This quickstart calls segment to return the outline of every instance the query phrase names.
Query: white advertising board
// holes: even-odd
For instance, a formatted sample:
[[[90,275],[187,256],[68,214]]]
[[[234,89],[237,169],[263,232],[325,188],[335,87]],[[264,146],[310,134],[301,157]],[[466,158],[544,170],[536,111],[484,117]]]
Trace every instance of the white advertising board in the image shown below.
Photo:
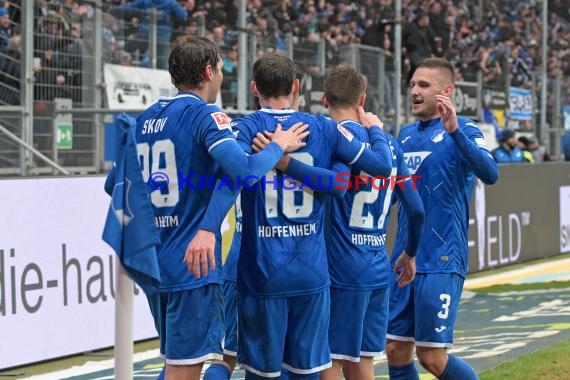
[[[115,252],[100,239],[111,198],[103,192],[104,177],[75,177],[69,178],[15,179],[0,180],[3,226],[0,230],[0,369],[88,351],[114,345],[114,293]],[[155,337],[156,333],[146,298],[140,289],[135,288],[133,334],[135,341]]]
[[[158,101],[160,97],[168,97],[176,95],[177,91],[172,84],[169,72],[165,70],[143,68],[109,64],[105,64],[104,69],[104,78],[108,105],[109,109],[143,109]]]

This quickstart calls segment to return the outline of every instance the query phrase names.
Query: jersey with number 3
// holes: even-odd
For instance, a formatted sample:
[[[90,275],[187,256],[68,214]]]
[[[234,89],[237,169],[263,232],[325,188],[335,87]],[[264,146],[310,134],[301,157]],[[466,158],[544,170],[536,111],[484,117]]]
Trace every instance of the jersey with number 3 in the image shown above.
[[[153,208],[156,224],[160,232],[161,243],[157,249],[161,278],[160,291],[175,291],[195,288],[210,283],[222,283],[220,244],[216,244],[216,268],[199,280],[189,273],[186,265],[183,261],[187,246],[198,230],[198,226],[203,217],[212,194],[212,190],[205,180],[212,177],[218,166],[209,154],[210,149],[233,137],[228,116],[215,105],[208,104],[192,93],[183,93],[171,98],[162,98],[138,117],[136,134],[137,150],[143,173],[143,177],[150,185],[150,197]],[[217,242],[222,241],[219,231],[216,236]]]
[[[351,168],[351,187],[342,198],[335,198],[331,199],[326,235],[329,268],[332,287],[353,290],[373,290],[388,286],[389,280],[389,260],[386,248],[386,232],[393,194],[397,188],[394,184],[397,175],[409,179],[409,173],[398,145],[392,137],[387,135],[388,144],[392,152],[392,169],[390,178],[382,177],[370,177],[367,173]],[[362,125],[354,121],[348,120],[339,123],[364,142],[368,141],[368,134]]]
[[[251,190],[243,189],[241,193],[242,219],[242,238],[238,264],[237,283],[239,289],[257,297],[282,297],[316,293],[324,290],[330,285],[324,238],[324,215],[326,198],[307,187],[292,189],[286,184],[287,189],[281,187],[283,173],[273,170],[266,174],[265,181],[258,182]],[[246,117],[234,120],[232,124],[237,140],[246,151],[251,151],[251,145],[256,133],[267,131],[274,132],[278,122],[286,130],[299,121],[310,125],[310,133],[306,140],[306,146],[290,155],[294,158],[314,167],[329,168],[333,160],[349,163],[356,161],[364,149],[364,144],[331,119],[288,110],[275,110],[263,108]],[[316,187],[324,184],[312,184]]]

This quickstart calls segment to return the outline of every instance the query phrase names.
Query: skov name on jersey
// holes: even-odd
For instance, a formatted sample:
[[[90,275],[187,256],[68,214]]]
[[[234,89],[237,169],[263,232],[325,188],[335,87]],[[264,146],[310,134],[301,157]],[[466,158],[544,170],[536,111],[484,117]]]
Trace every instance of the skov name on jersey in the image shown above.
[[[149,119],[145,120],[143,126],[141,134],[148,134],[162,132],[167,121],[168,117],[163,117],[165,118],[153,119]]]

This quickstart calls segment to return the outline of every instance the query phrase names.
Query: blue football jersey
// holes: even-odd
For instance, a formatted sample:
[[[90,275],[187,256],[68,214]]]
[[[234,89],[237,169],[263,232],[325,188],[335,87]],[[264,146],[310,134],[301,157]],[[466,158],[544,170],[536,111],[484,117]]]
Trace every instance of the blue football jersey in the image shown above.
[[[237,264],[241,242],[242,221],[241,198],[242,197],[238,196],[235,203],[234,207],[235,223],[235,227],[232,239],[232,243],[229,249],[223,268],[223,277],[225,281],[236,281],[237,275]]]
[[[393,181],[399,180],[395,176],[404,176],[409,181],[409,173],[401,151],[395,139],[391,136],[386,135],[392,154],[392,171],[390,177],[369,177],[369,183],[348,189],[344,197],[331,199],[326,235],[329,269],[331,281],[331,286],[344,289],[359,290],[373,290],[388,286],[390,270],[389,260],[385,246],[386,240],[386,233],[393,195],[398,188]],[[340,123],[360,140],[368,142],[368,134],[362,125],[353,121],[344,121]],[[351,168],[351,176],[369,176],[364,172]],[[352,185],[357,182],[353,178]]]
[[[282,187],[283,173],[273,170],[266,174],[265,178],[250,189],[242,188],[241,197],[243,217],[241,247],[238,262],[237,284],[240,290],[259,297],[280,297],[315,293],[326,289],[330,284],[327,263],[323,227],[326,198],[307,187],[292,189],[286,184]],[[232,123],[238,141],[246,151],[251,151],[252,141],[257,132],[274,131],[278,122],[286,130],[299,121],[310,125],[310,133],[303,148],[290,155],[305,164],[329,169],[332,160],[353,163],[363,152],[364,144],[331,119],[288,110],[275,110],[264,108]]]
[[[205,102],[197,96],[190,93],[184,93],[172,98],[164,98],[149,108],[137,118],[136,142],[144,180],[149,182],[151,200],[156,224],[160,232],[161,243],[157,250],[161,278],[160,291],[172,291],[190,289],[210,283],[222,283],[221,246],[221,233],[216,232],[216,269],[199,280],[189,273],[186,265],[183,261],[187,246],[196,233],[212,194],[212,189],[204,183],[205,178],[209,178],[217,169],[217,165],[208,153],[212,148],[229,139],[233,139],[229,118],[216,106]]]
[[[422,177],[417,179],[418,191],[422,200],[426,216],[425,223],[416,258],[417,273],[457,273],[465,277],[468,265],[468,212],[474,178],[474,167],[467,164],[465,153],[459,150],[455,139],[442,128],[441,117],[427,121],[419,121],[403,128],[398,137],[410,173]],[[496,169],[496,165],[486,147],[482,133],[473,121],[458,116],[459,133],[464,134],[474,149],[484,151],[478,164],[484,171],[492,168]],[[407,236],[407,216],[401,207],[398,213],[398,232],[391,261],[392,267],[397,257],[405,247]]]

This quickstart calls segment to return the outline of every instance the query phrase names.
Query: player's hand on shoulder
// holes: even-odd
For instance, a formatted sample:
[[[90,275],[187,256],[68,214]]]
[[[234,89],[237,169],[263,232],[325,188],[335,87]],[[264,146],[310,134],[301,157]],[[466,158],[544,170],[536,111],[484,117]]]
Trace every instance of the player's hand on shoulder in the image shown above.
[[[369,128],[373,126],[375,126],[379,127],[383,130],[383,123],[377,115],[371,112],[365,112],[363,108],[363,107],[358,106],[358,111],[360,122],[364,127]]]
[[[271,137],[271,141],[279,144],[285,153],[293,152],[305,146],[306,144],[303,140],[310,134],[309,125],[301,122],[295,124],[287,130],[283,130],[281,124],[278,123],[275,131]]]
[[[443,95],[436,95],[438,111],[440,113],[443,127],[449,134],[455,132],[458,127],[457,117],[455,107],[450,97]]]
[[[409,256],[404,250],[396,262],[394,268],[394,272],[399,273],[398,279],[397,279],[399,287],[404,287],[409,284],[414,280],[416,272],[416,267],[415,256]]]
[[[215,235],[213,232],[205,230],[199,230],[187,247],[187,248],[183,262],[187,265],[189,272],[199,279],[203,276],[207,276],[209,269],[216,269],[215,254],[215,248],[216,240]]]
[[[271,141],[273,137],[273,133],[269,132],[270,131],[265,131],[265,135],[261,133],[257,133],[257,134],[253,141],[252,148],[255,153],[259,152],[267,147]],[[290,157],[287,155],[283,155],[277,163],[275,168],[284,172],[290,161]]]

